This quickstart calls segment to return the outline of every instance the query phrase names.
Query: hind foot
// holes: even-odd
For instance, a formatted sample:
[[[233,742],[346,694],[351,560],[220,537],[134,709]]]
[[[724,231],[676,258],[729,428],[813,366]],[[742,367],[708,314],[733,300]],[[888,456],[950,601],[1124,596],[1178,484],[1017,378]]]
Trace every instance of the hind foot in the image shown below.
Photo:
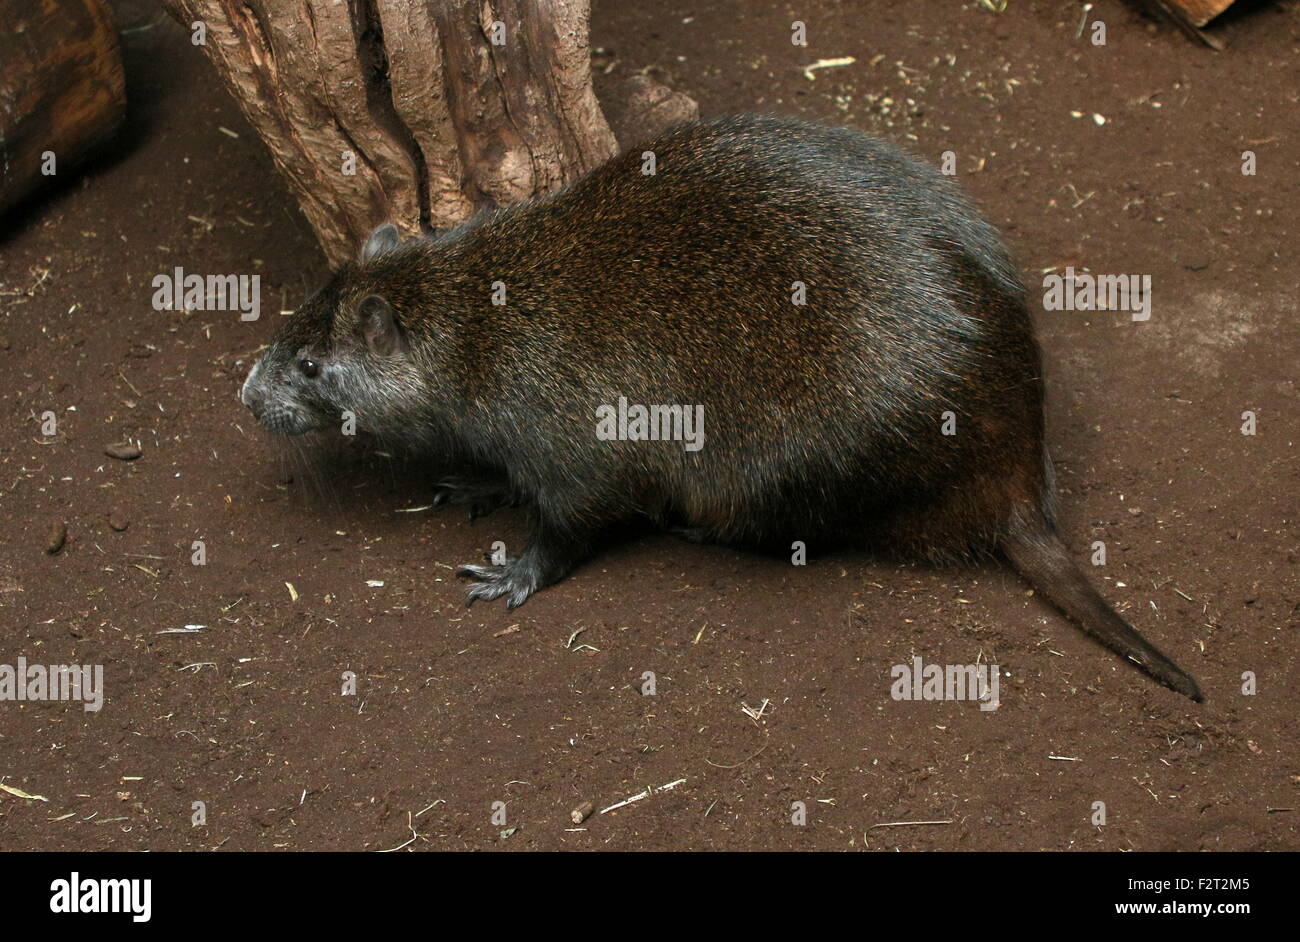
[[[517,506],[518,502],[505,484],[496,482],[461,478],[451,478],[437,483],[433,501],[434,506],[449,504],[467,507],[470,521],[474,520],[504,506]]]
[[[507,609],[513,610],[523,603],[541,584],[540,574],[535,567],[527,565],[521,556],[502,565],[463,565],[456,571],[458,576],[477,580],[468,587],[466,598],[467,609],[477,600],[492,601],[506,596]]]

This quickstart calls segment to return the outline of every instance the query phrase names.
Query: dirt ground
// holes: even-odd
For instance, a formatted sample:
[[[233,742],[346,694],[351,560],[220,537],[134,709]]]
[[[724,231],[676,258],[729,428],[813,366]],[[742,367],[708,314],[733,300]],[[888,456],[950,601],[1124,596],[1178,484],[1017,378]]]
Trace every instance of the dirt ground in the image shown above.
[[[0,663],[103,664],[107,699],[97,714],[72,703],[0,702],[0,783],[47,800],[0,794],[2,849],[473,849],[1272,850],[1300,848],[1297,633],[1299,625],[1296,279],[1300,4],[1255,4],[1215,29],[1229,48],[1217,54],[1111,0],[1096,3],[1107,45],[1079,38],[1079,4],[1014,0],[1001,16],[973,2],[594,2],[592,45],[603,48],[598,89],[619,129],[624,79],[644,67],[697,100],[704,115],[743,110],[789,112],[880,134],[935,162],[953,150],[961,183],[1009,239],[1034,298],[1049,387],[1049,438],[1060,472],[1064,534],[1082,560],[1103,540],[1108,564],[1088,571],[1110,601],[1200,681],[1209,699],[1200,706],[1162,688],[1076,631],[998,566],[939,570],[842,553],[806,565],[634,532],[514,613],[488,603],[466,610],[452,567],[524,536],[524,514],[510,510],[470,523],[459,509],[429,510],[429,475],[358,447],[333,468],[278,453],[235,396],[279,309],[292,309],[327,274],[322,257],[262,149],[201,54],[148,0],[120,0],[132,118],[115,153],[5,231],[0,263]],[[235,315],[154,311],[150,279],[179,265],[199,273],[260,273],[267,314],[250,324]],[[1153,276],[1152,316],[1040,310],[1042,272],[1066,267]],[[998,663],[1002,706],[891,700],[891,665]],[[675,788],[574,826],[568,812],[586,800],[602,807],[681,779]],[[106,444],[139,438],[144,456],[129,463],[104,456]],[[857,61],[805,76],[802,66],[841,56]],[[52,524],[69,531],[61,553],[45,552]],[[807,22],[808,46],[789,42],[793,20]],[[40,434],[45,410],[58,414],[57,436]],[[358,695],[341,695],[344,672],[355,672]],[[191,565],[194,540],[206,544],[206,566]],[[792,802],[806,802],[807,824],[792,824]],[[1245,150],[1256,152],[1258,173],[1242,175]],[[1245,411],[1257,415],[1257,435],[1240,432]],[[658,693],[639,692],[649,670]]]

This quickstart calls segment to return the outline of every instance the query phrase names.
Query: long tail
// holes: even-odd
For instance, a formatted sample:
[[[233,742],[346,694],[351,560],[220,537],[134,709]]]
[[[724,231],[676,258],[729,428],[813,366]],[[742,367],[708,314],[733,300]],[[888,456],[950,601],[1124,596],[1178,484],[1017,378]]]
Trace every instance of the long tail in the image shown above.
[[[1204,699],[1195,680],[1151,644],[1116,613],[1089,583],[1043,515],[1035,511],[1014,517],[1010,531],[1004,538],[1000,548],[1012,565],[1032,587],[1081,628],[1113,651],[1135,662],[1160,683],[1199,702]]]

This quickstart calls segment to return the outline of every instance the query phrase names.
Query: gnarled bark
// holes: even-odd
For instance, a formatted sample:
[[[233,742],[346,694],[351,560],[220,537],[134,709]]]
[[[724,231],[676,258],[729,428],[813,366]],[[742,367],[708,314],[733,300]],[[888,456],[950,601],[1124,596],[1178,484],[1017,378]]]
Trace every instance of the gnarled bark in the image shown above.
[[[505,203],[550,190],[595,166],[615,152],[615,142],[592,91],[587,37],[588,3],[580,0],[162,0],[171,13],[195,34],[206,29],[205,49],[255,130],[263,138],[332,265],[349,258],[372,227],[390,219],[406,234],[454,225],[485,202]]]

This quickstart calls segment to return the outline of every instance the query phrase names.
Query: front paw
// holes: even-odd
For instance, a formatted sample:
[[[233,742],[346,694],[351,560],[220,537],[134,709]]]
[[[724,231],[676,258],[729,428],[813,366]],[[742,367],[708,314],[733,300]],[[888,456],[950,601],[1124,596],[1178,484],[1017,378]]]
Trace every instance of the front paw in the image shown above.
[[[668,528],[668,532],[687,541],[698,544],[704,544],[711,541],[711,534],[703,527],[672,526]]]
[[[503,506],[514,504],[506,488],[498,484],[457,478],[440,481],[436,486],[433,498],[433,505],[453,504],[467,507],[470,521],[486,515]]]
[[[518,558],[499,566],[463,565],[457,571],[457,576],[477,580],[468,587],[466,599],[467,609],[477,600],[492,601],[505,596],[508,610],[517,609],[540,585],[540,578],[535,569]]]

